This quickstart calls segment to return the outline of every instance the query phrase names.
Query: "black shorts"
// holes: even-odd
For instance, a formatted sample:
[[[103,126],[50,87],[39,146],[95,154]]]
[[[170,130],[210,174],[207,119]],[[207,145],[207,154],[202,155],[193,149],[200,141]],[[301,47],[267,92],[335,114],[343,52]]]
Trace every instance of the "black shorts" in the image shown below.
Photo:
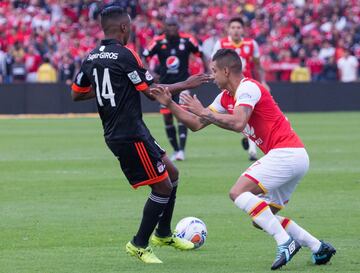
[[[118,159],[122,170],[133,188],[136,188],[140,186],[153,184],[161,181],[169,176],[162,158],[165,152],[157,143],[151,135],[150,137],[129,142],[117,142],[105,141],[109,148]]]

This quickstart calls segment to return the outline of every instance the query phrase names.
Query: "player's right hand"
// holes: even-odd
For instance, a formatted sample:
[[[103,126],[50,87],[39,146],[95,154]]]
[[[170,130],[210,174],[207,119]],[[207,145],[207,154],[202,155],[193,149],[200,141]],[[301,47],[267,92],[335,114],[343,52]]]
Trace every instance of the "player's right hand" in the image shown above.
[[[172,101],[172,95],[170,92],[168,87],[160,86],[162,85],[158,85],[155,87],[151,87],[150,90],[150,94],[161,104],[165,106],[168,106]]]
[[[211,75],[205,74],[195,74],[197,75],[190,76],[185,82],[187,86],[187,89],[192,89],[197,87],[204,83],[207,83],[213,80],[213,78]]]

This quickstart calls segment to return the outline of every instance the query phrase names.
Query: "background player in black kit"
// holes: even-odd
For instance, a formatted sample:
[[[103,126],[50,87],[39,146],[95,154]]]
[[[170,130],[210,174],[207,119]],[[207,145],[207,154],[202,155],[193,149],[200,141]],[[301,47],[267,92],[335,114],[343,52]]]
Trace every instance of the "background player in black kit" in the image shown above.
[[[173,18],[168,18],[165,22],[164,34],[154,38],[147,48],[143,52],[143,56],[147,59],[157,54],[160,64],[157,70],[160,77],[160,83],[167,84],[175,83],[186,80],[189,76],[189,60],[190,54],[195,54],[201,57],[204,65],[204,70],[207,71],[206,62],[199,48],[197,40],[189,34],[185,33],[179,32],[179,27],[177,21]],[[160,111],[163,115],[167,137],[174,150],[171,160],[184,160],[185,156],[184,151],[187,138],[187,129],[184,124],[178,121],[178,131],[176,130],[172,113],[165,107],[162,105]],[[181,104],[181,98],[178,93],[172,97],[174,101]],[[178,132],[179,141],[177,139],[177,134]],[[190,92],[186,90],[185,92]]]
[[[161,263],[149,245],[149,239],[157,225],[156,233],[151,237],[152,244],[156,246],[169,245],[182,250],[192,249],[194,245],[190,242],[176,237],[172,234],[170,225],[175,204],[178,176],[178,171],[165,154],[164,150],[154,140],[142,119],[140,91],[151,98],[151,91],[154,87],[152,75],[144,68],[138,55],[131,50],[125,47],[130,34],[131,23],[129,15],[120,8],[112,6],[104,9],[101,15],[101,25],[106,37],[98,47],[91,51],[83,63],[80,71],[77,75],[72,86],[72,95],[74,100],[84,100],[96,97],[99,115],[102,121],[106,143],[115,156],[119,159],[121,167],[131,185],[135,188],[145,185],[151,186],[151,193],[144,207],[142,220],[138,231],[131,241],[126,244],[126,251],[146,263]],[[171,85],[167,85],[173,93],[198,86],[202,83],[210,80],[206,75],[192,76],[186,81]]]

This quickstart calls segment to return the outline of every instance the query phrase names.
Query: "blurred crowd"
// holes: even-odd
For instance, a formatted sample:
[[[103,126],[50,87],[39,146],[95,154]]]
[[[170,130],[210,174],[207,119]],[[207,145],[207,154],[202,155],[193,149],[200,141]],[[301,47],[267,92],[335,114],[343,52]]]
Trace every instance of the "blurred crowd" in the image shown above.
[[[168,17],[176,17],[180,23],[181,30],[192,34],[201,42],[204,53],[209,58],[215,42],[221,37],[226,36],[227,22],[231,17],[240,16],[244,19],[246,36],[256,39],[260,47],[261,61],[268,81],[355,81],[359,78],[360,42],[360,0],[211,0],[119,0],[115,1],[67,0],[2,0],[0,4],[0,82],[50,82],[61,81],[70,83],[80,64],[81,59],[94,47],[103,36],[98,23],[99,12],[103,6],[113,2],[127,9],[133,19],[133,34],[129,45],[140,53],[154,36],[162,32],[163,20]],[[201,64],[194,56],[190,68],[192,74],[201,72]]]

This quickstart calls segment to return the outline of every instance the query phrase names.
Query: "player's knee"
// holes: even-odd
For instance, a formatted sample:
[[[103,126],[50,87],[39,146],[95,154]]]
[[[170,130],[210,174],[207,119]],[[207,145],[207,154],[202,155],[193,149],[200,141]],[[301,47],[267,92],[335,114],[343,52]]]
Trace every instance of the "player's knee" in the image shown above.
[[[233,201],[235,201],[238,196],[240,195],[236,189],[232,188],[229,192],[229,198]]]
[[[168,171],[171,182],[173,182],[178,181],[179,177],[179,172],[177,168],[175,167],[170,170],[172,171],[168,170]]]
[[[175,165],[166,157],[164,157],[163,160],[166,166],[167,172],[168,170],[169,177],[171,181],[172,182],[177,181],[179,178],[179,172]]]
[[[159,194],[164,195],[166,195],[170,196],[170,195],[172,191],[173,187],[172,183],[171,183],[169,178],[166,178],[164,181],[154,184],[151,185],[152,191]]]

